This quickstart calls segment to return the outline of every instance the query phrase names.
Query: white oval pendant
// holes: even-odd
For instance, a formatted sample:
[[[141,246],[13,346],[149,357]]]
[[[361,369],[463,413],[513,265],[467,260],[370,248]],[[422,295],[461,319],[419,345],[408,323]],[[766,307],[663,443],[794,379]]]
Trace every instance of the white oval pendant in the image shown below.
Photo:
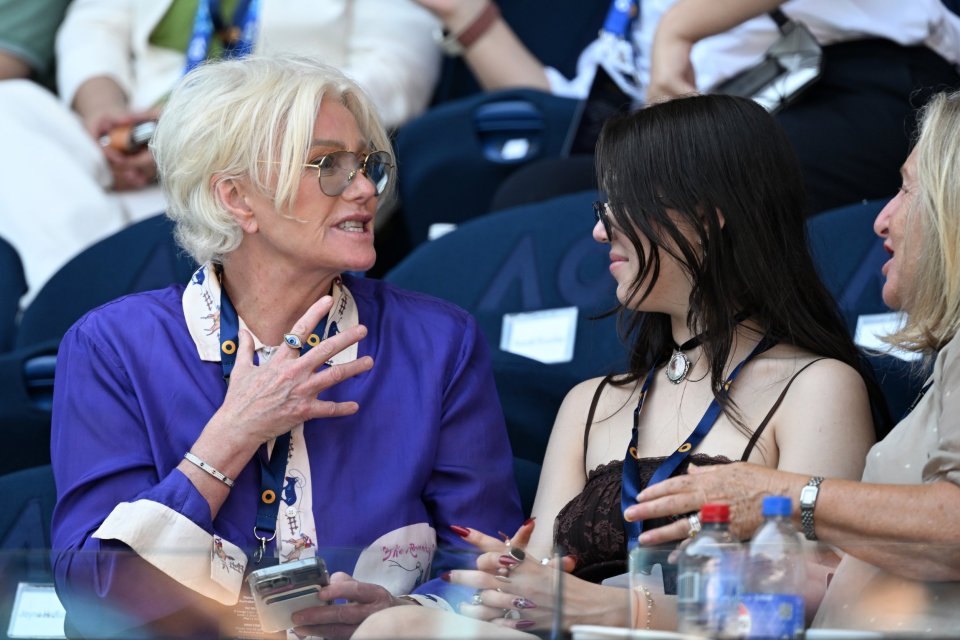
[[[678,351],[674,351],[665,368],[665,375],[673,384],[679,384],[686,377],[691,365],[690,361],[683,352]]]

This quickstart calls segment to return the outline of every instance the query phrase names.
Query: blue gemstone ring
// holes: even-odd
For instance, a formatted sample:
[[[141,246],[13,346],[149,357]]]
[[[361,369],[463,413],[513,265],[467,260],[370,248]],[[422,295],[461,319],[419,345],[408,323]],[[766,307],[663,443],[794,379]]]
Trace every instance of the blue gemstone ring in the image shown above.
[[[302,349],[303,343],[301,338],[295,334],[291,333],[287,333],[283,335],[284,343],[289,347],[297,350]]]

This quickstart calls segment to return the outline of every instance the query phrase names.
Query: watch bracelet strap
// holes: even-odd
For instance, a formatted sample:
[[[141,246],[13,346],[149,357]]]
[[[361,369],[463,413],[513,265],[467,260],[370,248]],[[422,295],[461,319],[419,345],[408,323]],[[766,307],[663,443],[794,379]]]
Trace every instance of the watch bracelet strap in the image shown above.
[[[801,503],[800,514],[801,528],[802,532],[806,539],[813,541],[818,539],[815,532],[814,512],[817,500],[819,496],[819,491],[812,504],[808,508]],[[817,476],[813,476],[805,486],[814,486],[819,488],[824,478]]]
[[[453,37],[465,51],[468,48],[487,31],[501,14],[498,6],[494,1],[489,1],[484,8],[470,24]]]
[[[184,454],[184,459],[193,464],[231,489],[234,485],[234,481],[208,463],[204,461],[189,451]]]

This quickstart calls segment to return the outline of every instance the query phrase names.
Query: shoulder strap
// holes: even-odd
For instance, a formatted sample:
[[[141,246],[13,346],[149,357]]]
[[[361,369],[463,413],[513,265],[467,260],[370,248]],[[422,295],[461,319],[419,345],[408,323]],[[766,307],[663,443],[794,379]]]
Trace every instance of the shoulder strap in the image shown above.
[[[766,427],[781,404],[795,379],[807,368],[813,364],[827,358],[820,357],[813,360],[805,365],[793,375],[787,383],[779,396],[751,437],[741,457],[741,461],[746,461]]]
[[[776,24],[779,31],[784,32],[786,25],[791,21],[778,7],[773,10],[767,13],[773,20]]]
[[[589,436],[597,406],[603,389],[609,382],[612,378],[614,374],[609,374],[600,381],[592,399],[589,409],[585,426],[583,442],[583,464],[586,472],[587,445]]]

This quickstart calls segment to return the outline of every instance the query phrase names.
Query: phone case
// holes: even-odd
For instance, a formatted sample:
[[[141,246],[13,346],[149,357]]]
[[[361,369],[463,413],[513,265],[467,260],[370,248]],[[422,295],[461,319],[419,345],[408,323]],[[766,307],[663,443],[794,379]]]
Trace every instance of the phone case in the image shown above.
[[[319,590],[329,583],[325,562],[320,558],[310,558],[292,562],[264,568],[251,573],[247,579],[263,630],[269,632],[285,630],[293,627],[292,618],[293,613],[309,607],[328,604],[318,599]]]

